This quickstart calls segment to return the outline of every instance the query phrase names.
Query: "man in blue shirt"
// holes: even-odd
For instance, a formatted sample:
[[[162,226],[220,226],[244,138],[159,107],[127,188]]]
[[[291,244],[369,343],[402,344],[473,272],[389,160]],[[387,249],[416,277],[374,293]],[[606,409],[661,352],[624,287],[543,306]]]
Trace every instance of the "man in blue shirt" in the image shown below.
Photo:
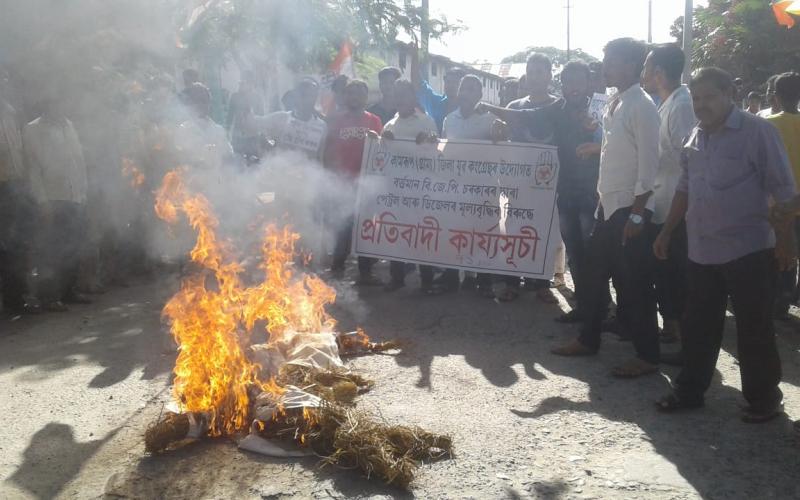
[[[690,84],[694,110],[699,122],[685,143],[681,162],[682,172],[667,219],[654,245],[655,256],[663,260],[668,258],[671,238],[675,229],[685,217],[688,241],[687,294],[683,330],[685,367],[674,382],[674,392],[658,402],[658,409],[668,412],[701,407],[713,377],[721,345],[729,297],[736,317],[738,353],[743,395],[749,404],[741,418],[748,423],[766,422],[782,413],[781,364],[776,344],[773,316],[778,270],[790,268],[793,264],[795,242],[790,219],[771,227],[769,216],[770,202],[782,203],[792,199],[797,191],[787,155],[777,130],[772,124],[737,108],[733,100],[735,91],[732,76],[718,68],[703,68],[696,73]]]
[[[411,44],[410,49],[412,54],[411,71],[412,82],[417,90],[418,94],[418,100],[423,111],[433,118],[441,136],[445,117],[457,109],[459,105],[457,98],[460,83],[466,72],[459,68],[451,68],[444,74],[444,95],[436,93],[426,80],[422,79],[419,64],[419,54],[416,46]]]

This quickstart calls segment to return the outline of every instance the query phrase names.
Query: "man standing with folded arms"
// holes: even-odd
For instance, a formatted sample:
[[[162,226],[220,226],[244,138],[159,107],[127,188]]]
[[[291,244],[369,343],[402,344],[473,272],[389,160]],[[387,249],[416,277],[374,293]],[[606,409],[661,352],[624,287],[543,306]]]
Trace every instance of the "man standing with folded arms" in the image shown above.
[[[736,320],[738,352],[743,394],[749,405],[742,413],[743,421],[751,423],[765,422],[782,413],[781,364],[776,345],[773,318],[778,269],[791,267],[795,252],[791,217],[771,227],[769,217],[770,201],[782,203],[792,199],[796,191],[788,158],[776,127],[737,108],[733,103],[734,87],[732,77],[719,68],[703,68],[697,72],[690,83],[695,113],[699,121],[683,148],[682,173],[666,222],[654,245],[654,252],[659,259],[667,259],[673,231],[685,217],[688,239],[687,295],[683,339],[685,366],[673,384],[673,392],[658,402],[658,408],[665,412],[701,407],[713,376],[722,340],[727,305],[730,298]]]
[[[603,119],[603,133],[598,190],[600,196],[599,221],[588,244],[586,257],[587,317],[579,337],[570,343],[553,350],[554,354],[566,356],[586,356],[596,354],[600,347],[602,323],[607,307],[603,291],[612,276],[616,287],[618,308],[624,311],[620,319],[631,334],[637,357],[613,370],[617,377],[632,378],[657,372],[659,360],[659,346],[655,296],[652,284],[652,256],[647,228],[654,206],[652,196],[658,163],[659,116],[655,105],[638,83],[648,51],[645,43],[629,38],[610,41],[605,48],[603,67],[607,84],[617,89],[616,95],[611,98]]]

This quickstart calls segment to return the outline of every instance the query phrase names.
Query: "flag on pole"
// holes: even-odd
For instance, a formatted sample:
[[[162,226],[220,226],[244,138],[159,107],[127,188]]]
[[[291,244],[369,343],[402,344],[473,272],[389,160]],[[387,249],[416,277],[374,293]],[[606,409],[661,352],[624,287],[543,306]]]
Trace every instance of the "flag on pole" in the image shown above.
[[[330,65],[327,72],[323,78],[323,94],[321,98],[322,109],[326,115],[331,113],[335,108],[335,102],[333,93],[331,90],[331,85],[338,75],[344,75],[351,79],[356,78],[353,54],[353,44],[349,38],[342,43],[338,55]]]
[[[792,17],[790,9],[795,10],[794,14],[800,14],[800,1],[792,0],[779,0],[772,3],[772,8],[778,24],[791,28],[795,25],[795,19]]]

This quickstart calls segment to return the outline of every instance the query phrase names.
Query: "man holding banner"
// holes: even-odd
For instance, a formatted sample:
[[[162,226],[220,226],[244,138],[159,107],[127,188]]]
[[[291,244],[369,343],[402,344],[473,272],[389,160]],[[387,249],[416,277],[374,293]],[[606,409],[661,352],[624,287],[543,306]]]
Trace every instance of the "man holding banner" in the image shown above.
[[[382,136],[385,140],[401,139],[406,140],[414,140],[419,144],[426,142],[437,141],[436,124],[431,117],[418,108],[416,91],[412,83],[407,80],[399,80],[394,83],[394,96],[397,107],[397,115],[385,124]],[[397,290],[405,286],[405,261],[391,261],[390,266],[391,281],[384,289],[389,292]],[[429,292],[433,290],[433,266],[419,265],[422,291]]]
[[[476,106],[482,96],[482,84],[475,76],[466,76],[460,86],[459,109],[447,117],[445,127],[448,137],[443,141],[418,141],[397,138],[392,132],[385,139],[367,138],[362,167],[354,242],[355,253],[361,257],[382,258],[448,268],[442,286],[450,290],[458,288],[458,270],[478,273],[488,285],[493,275],[522,276],[538,279],[550,279],[553,274],[555,250],[559,242],[557,220],[555,216],[555,192],[559,167],[556,148],[544,145],[502,142],[492,143],[488,139],[500,139],[504,134],[504,124],[487,113],[476,113]]]
[[[335,114],[328,126],[328,131],[324,153],[324,166],[337,174],[346,181],[352,182],[353,193],[355,194],[357,180],[361,170],[364,142],[369,131],[380,133],[383,129],[379,118],[365,110],[368,98],[368,88],[365,82],[352,79],[345,88],[343,95],[344,111]],[[334,277],[344,277],[346,259],[350,253],[353,228],[352,206],[341,207],[343,221],[339,221],[339,229],[337,230],[331,270]],[[363,286],[379,286],[383,284],[372,274],[374,259],[360,256],[358,260],[359,277],[357,284]]]

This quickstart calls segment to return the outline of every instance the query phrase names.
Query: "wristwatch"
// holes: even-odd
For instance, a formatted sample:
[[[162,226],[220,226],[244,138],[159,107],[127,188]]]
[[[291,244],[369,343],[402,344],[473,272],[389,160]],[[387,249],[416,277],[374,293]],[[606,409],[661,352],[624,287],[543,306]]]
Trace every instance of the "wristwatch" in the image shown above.
[[[633,224],[638,225],[642,224],[644,220],[642,216],[640,215],[631,213],[629,216],[629,219]]]

